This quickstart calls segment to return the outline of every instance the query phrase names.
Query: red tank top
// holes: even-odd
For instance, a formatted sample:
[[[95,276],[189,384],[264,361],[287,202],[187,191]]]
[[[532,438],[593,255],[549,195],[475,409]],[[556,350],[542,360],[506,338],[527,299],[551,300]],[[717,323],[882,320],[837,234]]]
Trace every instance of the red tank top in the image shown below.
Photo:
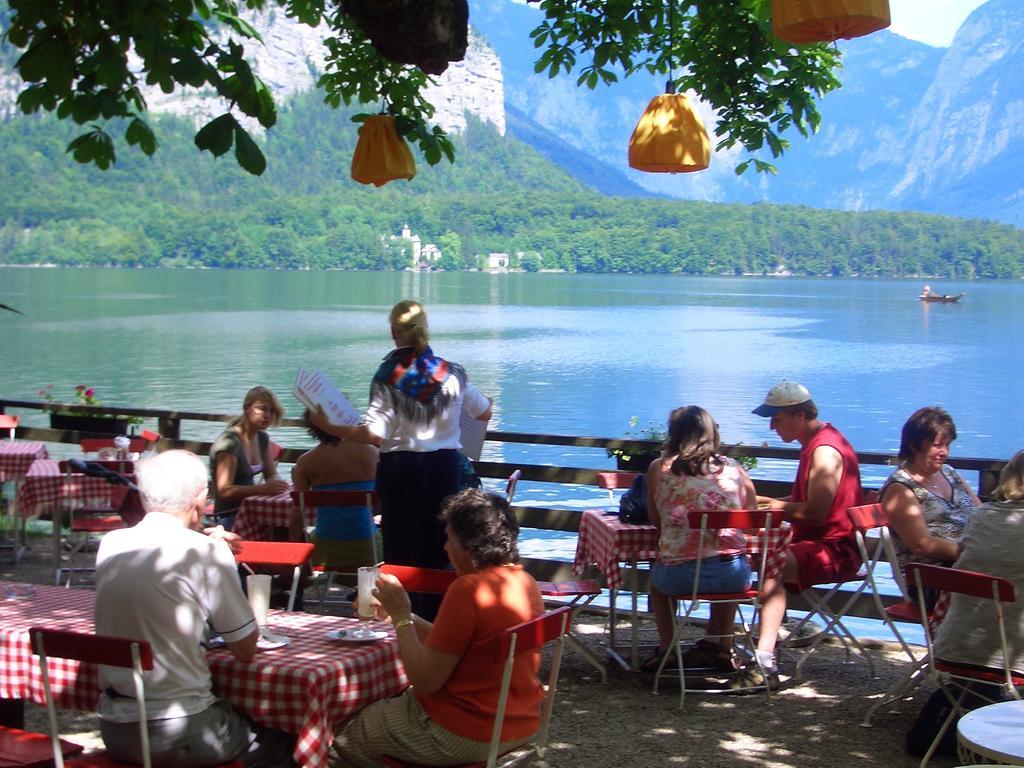
[[[821,525],[811,525],[805,522],[793,522],[794,540],[844,538],[853,536],[853,529],[846,512],[849,507],[859,505],[861,498],[859,464],[853,448],[841,433],[830,424],[825,424],[801,450],[798,469],[791,496],[793,502],[804,502],[807,498],[808,478],[814,451],[820,446],[829,446],[838,451],[843,461],[842,476],[827,517]]]

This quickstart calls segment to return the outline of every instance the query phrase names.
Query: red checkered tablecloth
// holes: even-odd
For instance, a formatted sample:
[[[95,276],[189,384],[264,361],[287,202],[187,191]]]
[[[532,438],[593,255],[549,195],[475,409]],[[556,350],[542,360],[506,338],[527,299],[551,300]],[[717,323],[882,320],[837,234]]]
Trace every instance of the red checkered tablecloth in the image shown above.
[[[227,650],[212,651],[208,656],[216,693],[263,725],[298,734],[294,757],[300,767],[325,768],[336,725],[368,704],[396,694],[409,685],[398,656],[393,629],[384,625],[373,625],[388,632],[389,638],[375,643],[343,644],[328,637],[328,632],[356,624],[356,620],[295,612],[271,611],[269,622],[272,632],[291,638],[288,647],[259,652],[251,663],[238,662]],[[33,600],[0,599],[0,698],[28,698],[43,704],[45,700],[37,662],[31,653],[28,628],[37,624],[87,632],[93,629],[94,592],[39,586]],[[96,666],[51,660],[49,669],[53,688],[61,708],[95,710],[98,694],[98,675]]]
[[[45,446],[42,442],[30,441],[2,441],[0,445],[0,483],[21,479],[27,474],[33,462],[39,459],[46,459],[48,455]]]
[[[288,528],[290,513],[292,507],[291,490],[274,496],[251,496],[242,501],[232,529],[241,539],[256,541],[274,541],[274,528]],[[315,525],[315,508],[311,507],[307,512],[307,526]]]
[[[657,557],[659,531],[654,525],[632,525],[621,522],[616,514],[608,514],[600,510],[587,510],[582,513],[578,534],[578,541],[573,572],[580,574],[590,565],[596,565],[605,577],[608,589],[617,589],[622,586],[620,563],[636,561],[654,561]],[[769,531],[769,551],[766,561],[766,577],[777,576],[781,571],[792,536],[792,530],[787,524],[780,528]],[[746,532],[747,555],[754,556],[760,554],[763,535],[756,531]]]
[[[36,459],[19,485],[17,496],[18,510],[23,517],[47,515],[60,508],[64,499],[72,498],[91,506],[109,506],[111,502],[111,485],[102,479],[73,473],[69,475],[60,472],[58,461],[47,459]]]

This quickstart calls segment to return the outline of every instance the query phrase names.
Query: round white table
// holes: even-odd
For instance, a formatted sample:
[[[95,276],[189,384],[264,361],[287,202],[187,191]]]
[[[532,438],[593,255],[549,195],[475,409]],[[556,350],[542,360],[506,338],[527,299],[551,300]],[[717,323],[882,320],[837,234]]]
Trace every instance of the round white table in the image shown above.
[[[963,763],[983,763],[991,761],[1005,765],[1024,765],[1024,701],[1008,701],[978,708],[964,715],[958,722],[958,756]]]

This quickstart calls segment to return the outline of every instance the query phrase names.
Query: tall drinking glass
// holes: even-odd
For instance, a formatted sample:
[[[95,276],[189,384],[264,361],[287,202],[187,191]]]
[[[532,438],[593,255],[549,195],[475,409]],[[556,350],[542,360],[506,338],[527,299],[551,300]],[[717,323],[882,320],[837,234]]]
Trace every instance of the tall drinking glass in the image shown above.
[[[375,617],[375,612],[372,591],[375,586],[379,573],[379,568],[371,566],[358,567],[357,576],[357,617],[363,620],[369,620]]]
[[[252,574],[247,576],[247,587],[248,599],[261,635],[266,631],[271,589],[271,576],[266,574]]]

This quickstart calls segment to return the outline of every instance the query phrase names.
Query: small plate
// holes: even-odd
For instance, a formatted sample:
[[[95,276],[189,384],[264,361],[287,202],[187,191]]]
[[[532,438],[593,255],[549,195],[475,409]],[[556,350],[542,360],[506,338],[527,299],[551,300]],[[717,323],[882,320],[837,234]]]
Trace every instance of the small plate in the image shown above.
[[[289,637],[275,634],[265,630],[257,640],[257,650],[271,650],[287,646],[291,641]]]
[[[328,633],[328,637],[333,640],[348,643],[366,643],[375,642],[384,639],[388,636],[387,632],[371,630],[363,628],[359,628],[351,630],[341,629],[332,631]]]

